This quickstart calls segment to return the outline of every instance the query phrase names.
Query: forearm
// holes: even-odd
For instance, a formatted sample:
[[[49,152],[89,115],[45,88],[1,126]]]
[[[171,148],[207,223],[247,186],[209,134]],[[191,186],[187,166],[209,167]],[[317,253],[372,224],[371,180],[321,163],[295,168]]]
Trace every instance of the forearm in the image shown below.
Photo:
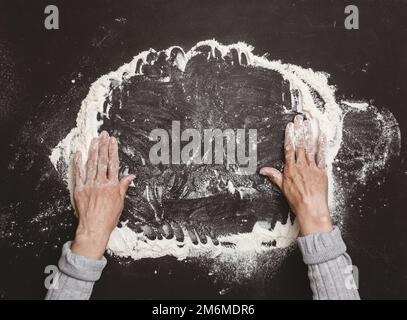
[[[71,242],[66,242],[63,248],[61,257],[58,264],[60,270],[58,273],[57,281],[53,283],[53,287],[49,289],[45,298],[47,300],[85,300],[90,298],[94,284],[100,277],[103,270],[106,264],[106,260],[104,257],[100,260],[96,260],[73,254],[71,250]]]
[[[298,238],[299,247],[303,255],[304,262],[308,265],[308,274],[314,299],[319,300],[356,300],[360,299],[358,291],[355,287],[351,277],[352,263],[350,258],[346,251],[346,247],[342,239],[339,229],[335,227],[334,231],[323,233],[314,234]]]

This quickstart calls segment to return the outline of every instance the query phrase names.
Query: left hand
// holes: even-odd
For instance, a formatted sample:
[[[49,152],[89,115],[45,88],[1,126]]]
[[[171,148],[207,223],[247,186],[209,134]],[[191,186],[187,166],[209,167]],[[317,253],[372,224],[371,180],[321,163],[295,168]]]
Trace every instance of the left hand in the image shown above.
[[[75,183],[74,190],[74,201],[79,220],[74,241],[72,243],[71,250],[75,254],[94,259],[100,260],[104,253],[111,233],[117,225],[119,218],[124,207],[125,196],[129,185],[135,177],[133,174],[125,177],[119,182],[118,178],[119,162],[117,141],[114,137],[110,137],[106,131],[103,131],[98,138],[93,139],[90,146],[86,166],[86,170],[82,170],[82,156],[80,152],[76,152],[74,164]]]

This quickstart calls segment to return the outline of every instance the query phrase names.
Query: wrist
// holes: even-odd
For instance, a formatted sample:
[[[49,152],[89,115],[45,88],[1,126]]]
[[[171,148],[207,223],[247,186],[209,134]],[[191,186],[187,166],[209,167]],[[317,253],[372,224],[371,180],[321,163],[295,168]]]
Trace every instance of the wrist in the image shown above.
[[[89,232],[87,232],[78,228],[74,239],[72,242],[71,249],[74,254],[93,259],[100,260],[103,256],[109,239],[106,235]]]
[[[332,221],[328,210],[327,212],[322,214],[318,214],[297,215],[301,236],[305,236],[313,234],[331,232],[333,229]]]

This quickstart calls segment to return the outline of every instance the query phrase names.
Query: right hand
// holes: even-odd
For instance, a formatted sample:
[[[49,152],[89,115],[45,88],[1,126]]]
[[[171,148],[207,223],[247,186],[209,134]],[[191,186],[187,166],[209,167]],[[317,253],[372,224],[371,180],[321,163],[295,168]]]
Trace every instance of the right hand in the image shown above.
[[[294,118],[294,123],[289,123],[286,128],[284,148],[285,150],[285,165],[283,174],[275,168],[265,167],[260,170],[260,174],[268,176],[272,182],[280,188],[287,199],[290,206],[296,215],[300,229],[300,234],[304,236],[317,233],[325,232],[329,232],[333,230],[328,204],[328,180],[325,163],[326,141],[325,135],[321,134],[316,145],[312,132],[311,125],[308,119],[304,121],[302,116],[298,115]]]

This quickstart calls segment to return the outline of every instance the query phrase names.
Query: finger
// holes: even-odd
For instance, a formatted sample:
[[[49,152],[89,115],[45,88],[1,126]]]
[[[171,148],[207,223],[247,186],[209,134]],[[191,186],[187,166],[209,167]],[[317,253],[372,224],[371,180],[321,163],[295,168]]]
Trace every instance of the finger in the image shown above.
[[[283,177],[282,173],[278,170],[274,168],[268,167],[262,167],[259,173],[263,175],[268,177],[271,181],[281,189],[282,189]]]
[[[305,150],[304,135],[304,131],[303,116],[301,115],[297,115],[294,119],[294,123],[295,145],[295,149],[296,163],[301,164],[305,162]]]
[[[309,120],[305,120],[304,123],[304,129],[305,149],[305,153],[308,164],[313,165],[315,165],[315,152],[316,148],[315,145],[315,141],[313,133],[311,121]]]
[[[321,133],[319,139],[318,143],[317,162],[318,167],[322,169],[325,169],[326,165],[326,160],[327,142],[326,135],[323,133]]]
[[[100,181],[104,181],[107,179],[108,161],[109,134],[105,131],[104,130],[100,135],[99,138],[98,162],[97,169],[97,180]]]
[[[284,144],[285,154],[285,158],[286,166],[290,166],[294,164],[295,162],[295,152],[294,154],[295,149],[294,140],[294,124],[290,122],[289,124],[288,122],[285,132],[285,140]]]
[[[117,141],[115,137],[110,137],[109,141],[108,158],[109,156],[108,163],[108,179],[112,181],[117,181],[118,179],[119,164],[118,149],[118,145]]]
[[[86,166],[86,173],[87,171],[86,179],[86,183],[92,183],[96,177],[97,168],[98,150],[98,146],[99,142],[98,138],[93,138],[90,145],[88,153],[88,158]]]
[[[125,196],[127,192],[128,188],[131,183],[135,178],[136,176],[132,174],[127,176],[122,179],[121,178],[120,185],[120,193],[123,199],[124,199]]]
[[[82,188],[84,184],[84,179],[82,167],[82,155],[80,151],[77,151],[75,155],[74,162],[74,170],[75,184],[75,188]]]

